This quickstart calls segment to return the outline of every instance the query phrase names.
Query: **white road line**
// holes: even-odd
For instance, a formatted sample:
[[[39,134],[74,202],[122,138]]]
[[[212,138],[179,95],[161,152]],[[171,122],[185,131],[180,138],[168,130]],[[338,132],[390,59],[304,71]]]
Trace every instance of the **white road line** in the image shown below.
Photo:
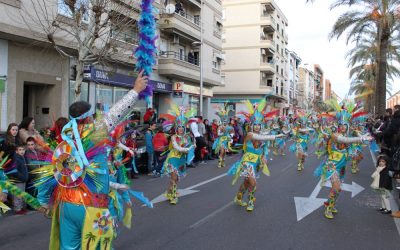
[[[186,189],[193,189],[206,184],[208,183],[216,180],[226,176],[228,174],[226,173],[220,175],[205,181],[199,183],[189,187],[185,188]]]
[[[232,201],[227,204],[211,213],[205,217],[195,223],[188,228],[193,229],[194,229],[200,226],[210,219],[211,218],[215,216],[219,213],[221,212],[233,204],[233,201]]]
[[[392,194],[390,194],[390,200],[392,211],[399,211],[399,207]],[[399,234],[400,236],[400,218],[394,218],[393,216],[394,222],[395,224]],[[373,161],[375,167],[377,164],[377,159],[375,155],[370,148],[369,150]]]

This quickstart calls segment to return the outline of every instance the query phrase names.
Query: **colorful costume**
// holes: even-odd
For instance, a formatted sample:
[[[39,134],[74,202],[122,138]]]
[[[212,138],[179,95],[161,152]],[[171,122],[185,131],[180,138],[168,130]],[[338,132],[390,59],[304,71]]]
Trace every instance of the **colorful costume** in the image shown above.
[[[175,204],[178,202],[177,183],[181,177],[186,176],[186,165],[190,165],[194,158],[194,152],[195,144],[191,137],[189,133],[185,133],[185,128],[189,118],[194,116],[196,110],[190,109],[185,111],[185,107],[178,107],[175,103],[171,103],[170,116],[165,116],[171,118],[175,123],[176,134],[171,137],[169,152],[163,166],[162,175],[168,175],[170,178],[170,184],[167,190],[166,195],[171,204]],[[179,131],[180,129],[184,131],[181,134]]]
[[[262,171],[266,176],[270,174],[267,164],[268,146],[266,141],[273,141],[278,136],[272,135],[262,135],[260,132],[262,128],[264,117],[262,113],[266,105],[266,99],[262,99],[255,110],[252,105],[248,100],[247,104],[249,111],[248,118],[249,116],[253,127],[253,132],[246,137],[243,147],[244,154],[239,161],[238,161],[229,169],[228,174],[234,177],[233,184],[234,184],[240,176],[244,177],[244,181],[241,185],[234,199],[235,203],[241,206],[247,206],[247,211],[253,211],[254,207],[256,186],[256,179],[259,175],[259,171]],[[248,203],[242,201],[244,193],[248,190]],[[260,125],[260,131],[256,132],[254,130],[254,126]]]
[[[99,246],[103,249],[110,249],[112,240],[114,238],[113,219],[109,210],[110,178],[107,160],[107,149],[109,145],[107,135],[119,122],[126,117],[138,99],[138,95],[133,89],[113,106],[103,119],[98,120],[93,124],[84,124],[85,119],[90,116],[90,104],[85,113],[71,116],[71,121],[63,127],[62,136],[63,140],[54,151],[49,148],[47,152],[38,164],[44,166],[34,171],[39,176],[35,181],[35,185],[38,189],[38,199],[43,207],[52,207],[52,227],[50,241],[50,249],[81,249],[83,245],[88,249],[95,249]],[[70,105],[70,113],[80,109],[81,102]]]
[[[231,147],[231,144],[232,140],[231,133],[235,131],[234,130],[232,126],[226,124],[229,112],[233,110],[226,104],[225,103],[223,108],[219,106],[219,110],[215,113],[220,119],[220,124],[217,131],[218,138],[216,139],[215,140],[212,146],[212,150],[214,150],[215,154],[218,155],[218,168],[226,167],[225,166],[225,160],[226,152],[229,150],[233,151]]]
[[[361,143],[372,138],[363,136],[359,137],[348,137],[349,134],[351,114],[356,111],[356,107],[353,103],[348,103],[346,109],[341,108],[347,104],[340,105],[335,101],[330,101],[330,103],[336,112],[336,117],[339,126],[339,130],[341,126],[346,126],[346,131],[340,131],[337,133],[333,133],[328,140],[327,149],[327,159],[315,170],[315,175],[321,178],[323,186],[327,180],[330,180],[332,185],[328,199],[325,203],[325,217],[329,219],[333,219],[333,214],[338,212],[335,205],[340,192],[340,182],[344,179],[348,157],[349,157],[349,149],[351,148],[351,144],[356,143]]]
[[[308,116],[304,115],[299,115],[298,118],[297,123],[298,121],[298,125],[297,127],[293,129],[293,133],[295,142],[290,148],[291,153],[292,152],[296,152],[296,154],[298,161],[298,171],[300,171],[304,168],[304,164],[305,160],[308,155],[307,150],[308,152],[308,145],[310,138],[310,132],[314,130],[312,129],[307,127],[307,122]]]

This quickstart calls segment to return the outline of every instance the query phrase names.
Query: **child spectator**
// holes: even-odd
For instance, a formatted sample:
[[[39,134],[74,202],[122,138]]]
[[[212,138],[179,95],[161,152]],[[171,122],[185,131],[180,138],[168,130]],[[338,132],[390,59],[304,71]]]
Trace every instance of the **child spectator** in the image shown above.
[[[33,174],[29,174],[33,171],[41,166],[36,163],[39,159],[39,153],[37,150],[35,139],[32,137],[28,137],[27,142],[27,149],[25,153],[28,172],[28,176],[29,176],[27,184],[26,191],[30,194],[35,197],[37,196],[37,191],[33,184],[34,176]]]
[[[28,172],[26,163],[24,155],[25,155],[25,150],[24,146],[20,145],[17,145],[16,148],[14,156],[14,163],[16,172],[11,174],[10,176],[11,178],[19,189],[24,191],[25,189],[26,182],[28,181]],[[13,205],[15,214],[20,215],[22,215],[26,213],[26,211],[24,207],[25,205],[23,199],[15,196],[13,196]]]
[[[372,177],[377,178],[378,173],[379,175],[379,185],[377,179],[375,179],[376,181],[376,185],[371,184],[372,189],[373,188],[380,194],[381,198],[381,206],[382,207],[377,210],[383,214],[390,214],[392,213],[389,199],[391,190],[392,190],[392,179],[389,175],[389,168],[390,160],[386,155],[382,155],[378,157],[377,167],[376,170],[372,176]]]

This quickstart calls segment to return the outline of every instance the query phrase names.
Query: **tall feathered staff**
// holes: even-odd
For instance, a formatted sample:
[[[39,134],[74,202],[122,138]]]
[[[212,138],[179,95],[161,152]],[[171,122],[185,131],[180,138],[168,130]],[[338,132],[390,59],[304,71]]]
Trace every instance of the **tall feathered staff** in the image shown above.
[[[156,33],[155,8],[154,10],[153,5],[154,0],[142,0],[141,5],[141,13],[139,21],[139,44],[135,52],[135,56],[137,60],[135,68],[137,72],[144,71],[144,75],[149,76],[153,70],[153,66],[156,62],[155,57],[157,50],[155,43],[157,38]],[[148,105],[150,104],[150,96],[152,96],[153,88],[149,83],[144,91],[139,94],[139,99],[145,99]]]

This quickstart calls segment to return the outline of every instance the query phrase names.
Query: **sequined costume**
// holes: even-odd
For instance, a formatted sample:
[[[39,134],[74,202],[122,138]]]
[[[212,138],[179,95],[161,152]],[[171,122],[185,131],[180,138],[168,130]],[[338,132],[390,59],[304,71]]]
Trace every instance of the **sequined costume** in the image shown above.
[[[47,154],[39,163],[44,166],[34,171],[38,174],[35,184],[38,189],[38,199],[43,206],[52,208],[52,226],[49,249],[80,249],[84,246],[88,249],[111,249],[111,243],[114,236],[113,219],[109,209],[110,178],[106,152],[109,146],[107,136],[111,130],[126,117],[138,99],[138,94],[132,89],[119,101],[113,106],[103,119],[99,118],[93,123],[86,124],[85,122],[90,115],[89,111],[76,117],[71,116],[71,121],[62,129],[62,137],[64,141],[60,143],[54,151],[49,148]],[[70,110],[74,107],[72,103]]]
[[[172,136],[167,157],[164,163],[162,171],[162,176],[169,176],[170,180],[170,183],[165,194],[171,205],[177,204],[178,201],[177,184],[181,177],[186,176],[186,165],[191,164],[194,158],[195,141],[191,137],[189,133],[185,133],[185,128],[189,118],[193,117],[196,112],[194,109],[186,109],[175,104],[176,103],[171,102],[170,116],[166,116],[173,120],[175,126],[176,134]]]
[[[233,184],[235,184],[239,177],[243,177],[244,179],[242,184],[240,185],[239,190],[234,199],[235,203],[241,206],[246,206],[246,210],[250,212],[254,210],[256,183],[256,179],[259,175],[260,171],[267,175],[270,174],[267,164],[268,148],[266,141],[272,141],[279,137],[278,135],[267,135],[261,134],[264,121],[264,116],[262,113],[266,105],[266,99],[262,99],[258,104],[257,108],[253,108],[252,104],[248,100],[247,105],[249,112],[246,116],[250,119],[251,125],[251,132],[246,136],[243,147],[243,154],[240,160],[233,164],[233,165],[228,171],[228,175],[233,176]],[[247,203],[243,201],[243,195],[248,191],[248,201]]]
[[[326,181],[330,180],[332,186],[330,192],[328,200],[324,203],[325,207],[325,211],[324,214],[326,218],[333,219],[336,212],[337,214],[336,202],[341,190],[340,186],[345,176],[347,162],[349,158],[349,151],[354,143],[362,143],[373,138],[367,136],[355,137],[349,137],[350,133],[350,123],[352,116],[352,114],[357,113],[357,106],[352,103],[344,103],[340,106],[336,100],[331,100],[330,103],[332,107],[336,112],[335,114],[338,126],[338,132],[331,135],[328,140],[327,149],[327,157],[315,171],[315,175],[321,178],[322,186]]]

